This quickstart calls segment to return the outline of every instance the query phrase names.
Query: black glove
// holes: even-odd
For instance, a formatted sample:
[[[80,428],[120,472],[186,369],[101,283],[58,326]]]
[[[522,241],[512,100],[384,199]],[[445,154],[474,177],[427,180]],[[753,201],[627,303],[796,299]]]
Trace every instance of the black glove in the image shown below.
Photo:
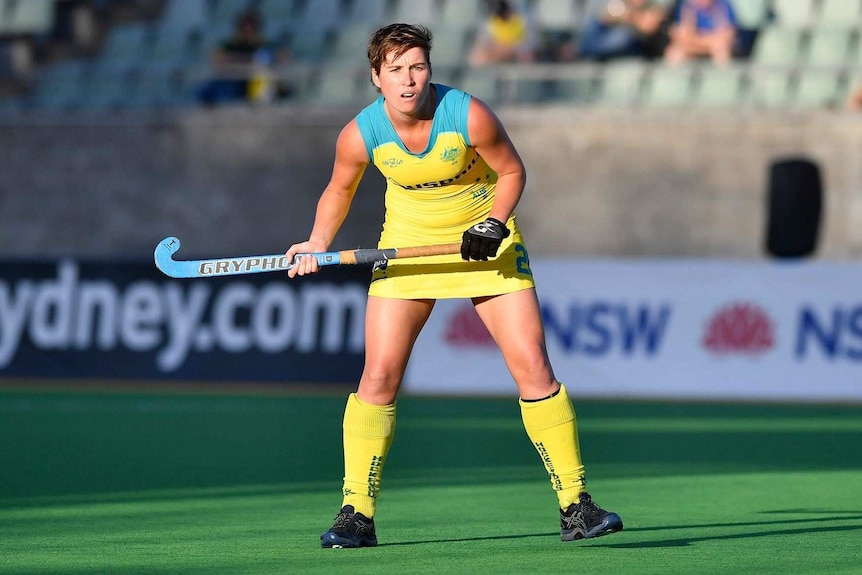
[[[469,260],[469,259],[487,261],[489,257],[495,257],[503,239],[510,235],[510,231],[503,222],[490,217],[482,222],[468,228],[464,233],[462,238],[461,253],[462,259]]]

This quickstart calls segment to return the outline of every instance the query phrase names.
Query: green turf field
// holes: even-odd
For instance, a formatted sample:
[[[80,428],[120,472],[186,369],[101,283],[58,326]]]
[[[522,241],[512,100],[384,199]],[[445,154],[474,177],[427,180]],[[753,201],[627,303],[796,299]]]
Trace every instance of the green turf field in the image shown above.
[[[400,398],[396,439],[388,460],[376,520],[380,546],[369,550],[321,550],[318,539],[340,506],[341,453],[340,434],[343,398],[262,394],[194,393],[0,392],[0,573],[69,575],[98,573],[257,574],[552,573],[862,573],[862,407],[767,406],[576,402],[591,493],[599,504],[622,515],[626,528],[620,533],[585,542],[561,543],[555,498],[540,461],[522,429],[515,400]]]

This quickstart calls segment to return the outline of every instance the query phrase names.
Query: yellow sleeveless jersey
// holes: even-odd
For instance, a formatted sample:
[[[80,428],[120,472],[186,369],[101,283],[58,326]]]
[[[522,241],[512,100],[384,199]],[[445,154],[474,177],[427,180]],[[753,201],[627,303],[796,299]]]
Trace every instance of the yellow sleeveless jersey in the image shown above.
[[[356,119],[372,164],[378,168],[387,181],[385,196],[385,217],[378,247],[385,248],[454,243],[460,243],[464,230],[488,217],[494,198],[497,175],[470,145],[467,127],[467,117],[471,98],[469,94],[436,83],[436,105],[428,148],[421,153],[407,151],[385,112],[383,97],[379,98],[359,113]],[[408,299],[464,298],[509,293],[534,286],[527,252],[514,215],[506,223],[512,233],[502,244],[495,259],[485,262],[465,262],[457,255],[401,259],[378,263],[375,267],[369,295]]]
[[[527,35],[527,27],[525,19],[518,15],[513,15],[507,19],[496,16],[492,17],[487,24],[487,29],[490,37],[500,44],[507,46],[511,46],[516,45],[526,39]]]

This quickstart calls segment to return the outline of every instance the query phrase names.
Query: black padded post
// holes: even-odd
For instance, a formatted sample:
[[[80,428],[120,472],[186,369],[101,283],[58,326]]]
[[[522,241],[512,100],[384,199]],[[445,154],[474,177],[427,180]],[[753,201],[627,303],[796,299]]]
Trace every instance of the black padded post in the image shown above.
[[[768,209],[766,248],[770,255],[777,258],[796,258],[810,256],[816,249],[818,240],[823,198],[822,184],[819,166],[813,161],[803,158],[792,158],[774,161],[771,166],[769,174]]]

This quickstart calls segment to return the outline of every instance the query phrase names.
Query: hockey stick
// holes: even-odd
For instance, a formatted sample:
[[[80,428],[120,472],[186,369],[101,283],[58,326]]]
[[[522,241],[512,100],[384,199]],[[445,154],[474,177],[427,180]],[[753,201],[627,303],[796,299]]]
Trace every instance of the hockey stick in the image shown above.
[[[178,261],[171,257],[180,249],[180,240],[175,237],[167,237],[156,246],[154,256],[156,267],[165,274],[174,278],[195,278],[258,273],[290,270],[294,264],[288,261],[284,254],[278,254],[216,259]],[[303,255],[313,255],[320,266],[366,264],[389,259],[455,254],[460,252],[460,243],[383,249],[363,249],[305,254],[297,254],[297,258]]]

